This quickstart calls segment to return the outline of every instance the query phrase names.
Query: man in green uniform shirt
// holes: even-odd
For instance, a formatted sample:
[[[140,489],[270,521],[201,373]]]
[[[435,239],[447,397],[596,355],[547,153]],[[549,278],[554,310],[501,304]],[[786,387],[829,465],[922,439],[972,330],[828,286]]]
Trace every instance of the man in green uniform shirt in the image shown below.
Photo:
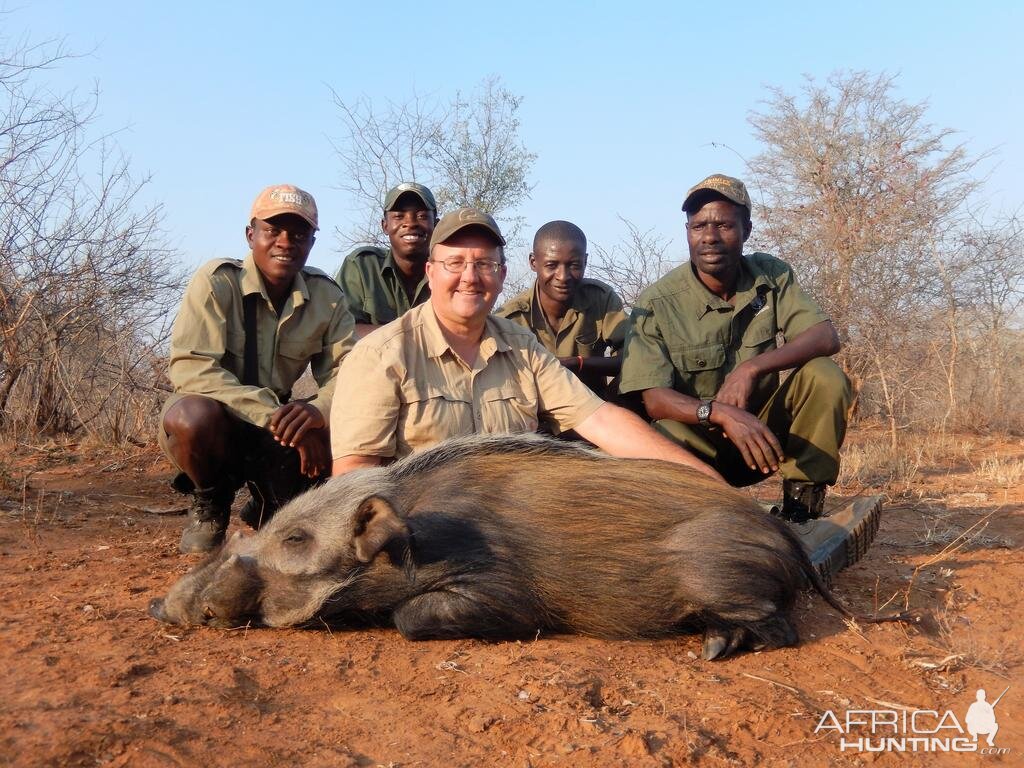
[[[381,226],[391,245],[386,250],[375,246],[363,246],[353,251],[345,258],[336,278],[345,293],[355,320],[357,338],[361,338],[376,328],[398,318],[408,310],[426,301],[430,294],[425,274],[429,241],[437,220],[437,205],[431,191],[420,183],[404,182],[392,188],[385,196]]]
[[[580,227],[566,221],[552,221],[542,226],[535,235],[529,259],[530,266],[537,276],[533,286],[506,303],[495,313],[533,331],[539,341],[594,392],[608,399],[607,380],[619,373],[621,362],[618,354],[623,344],[628,321],[621,300],[612,288],[602,282],[584,277],[587,259],[587,239]]]
[[[173,483],[178,490],[194,494],[189,522],[179,545],[182,552],[207,552],[223,540],[235,492],[246,481],[253,499],[242,512],[242,520],[258,528],[281,504],[329,473],[330,443],[327,425],[338,365],[354,343],[353,320],[341,290],[329,276],[306,264],[319,222],[313,196],[289,184],[265,188],[253,205],[245,235],[252,252],[244,261],[217,258],[199,269],[188,286],[172,330],[169,376],[174,389],[161,414],[160,445],[181,473]],[[320,389],[309,401],[290,400],[291,388],[309,365]]]
[[[836,482],[851,396],[848,379],[830,357],[841,347],[834,326],[813,299],[800,288],[789,265],[765,253],[743,254],[743,246],[751,232],[751,203],[745,187],[739,180],[716,173],[691,188],[683,204],[690,260],[647,288],[633,309],[624,353],[621,392],[641,391],[644,407],[658,430],[710,462],[733,486],[749,485],[779,470],[783,478],[782,516],[797,524],[821,517],[826,487]],[[873,527],[875,521],[852,520],[850,526]],[[792,374],[780,385],[779,371],[792,369]],[[786,343],[777,345],[780,333]]]

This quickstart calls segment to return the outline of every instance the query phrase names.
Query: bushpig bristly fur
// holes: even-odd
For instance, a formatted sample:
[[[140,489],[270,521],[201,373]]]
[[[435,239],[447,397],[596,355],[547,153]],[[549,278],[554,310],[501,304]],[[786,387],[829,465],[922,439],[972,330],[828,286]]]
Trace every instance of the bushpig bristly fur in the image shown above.
[[[369,620],[391,621],[405,637],[414,639],[462,637],[502,638],[533,637],[538,630],[571,631],[606,638],[656,637],[688,627],[704,629],[704,657],[723,657],[742,647],[779,647],[798,640],[788,616],[805,579],[824,589],[788,525],[763,512],[751,498],[690,469],[660,461],[615,459],[575,444],[538,437],[501,435],[458,438],[386,467],[356,471],[329,481],[288,503],[257,535],[232,538],[219,552],[175,584],[165,599],[152,601],[151,614],[167,623],[235,626],[251,621],[271,626],[301,625],[316,620],[336,625]]]

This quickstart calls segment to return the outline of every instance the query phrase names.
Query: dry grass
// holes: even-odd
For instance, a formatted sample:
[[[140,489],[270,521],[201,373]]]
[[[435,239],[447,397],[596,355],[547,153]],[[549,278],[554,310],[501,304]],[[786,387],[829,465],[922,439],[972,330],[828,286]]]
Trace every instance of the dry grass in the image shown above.
[[[0,460],[0,493],[11,493],[20,489],[21,484],[13,470],[6,462]]]
[[[945,656],[940,659],[942,671],[949,672],[970,668],[986,671],[1005,678],[1009,669],[1018,666],[1021,660],[1019,652],[1010,642],[1004,641],[993,642],[991,637],[983,639],[972,629],[969,623],[963,621],[959,612],[948,610],[936,617],[938,628],[938,644]],[[920,661],[918,665],[925,666],[926,662]]]
[[[982,478],[1006,487],[1020,484],[1024,479],[1024,459],[1017,459],[1009,457],[994,457],[983,460],[977,471],[978,475]]]
[[[927,526],[923,532],[912,542],[904,542],[902,546],[915,547],[931,547],[940,545],[944,547],[960,541],[970,530],[974,531],[966,537],[965,544],[968,549],[983,548],[989,549],[996,548],[1012,549],[1015,545],[1013,539],[1006,536],[984,534],[989,523],[985,522],[979,529],[969,529],[962,526],[939,523],[933,526]],[[995,513],[986,514],[986,520]]]
[[[843,451],[839,485],[846,487],[889,487],[890,492],[907,492],[912,483],[921,479],[922,473],[941,466],[954,467],[962,464],[971,465],[971,455],[975,448],[974,443],[959,436],[937,433],[933,434],[916,434],[903,436],[894,449],[887,435],[875,435],[870,439],[846,446]]]

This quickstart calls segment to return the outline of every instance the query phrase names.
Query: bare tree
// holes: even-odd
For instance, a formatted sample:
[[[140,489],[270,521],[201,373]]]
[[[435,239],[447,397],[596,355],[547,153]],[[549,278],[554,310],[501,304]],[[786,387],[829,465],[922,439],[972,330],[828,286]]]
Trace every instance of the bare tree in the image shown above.
[[[139,209],[135,200],[145,182],[131,179],[126,160],[115,152],[107,136],[91,138],[87,132],[96,108],[96,97],[54,96],[37,84],[41,72],[67,58],[59,46],[43,44],[0,54],[0,94],[7,98],[0,120],[0,424],[32,431],[82,432],[121,439],[144,430],[153,408],[131,409],[141,395],[152,398],[157,372],[152,363],[165,332],[168,311],[179,296],[182,282],[159,232],[159,208]]]
[[[915,356],[908,356],[921,315],[932,315],[944,292],[941,268],[962,217],[965,202],[979,185],[971,175],[976,163],[950,129],[935,128],[926,121],[927,104],[908,102],[894,95],[895,77],[846,71],[831,75],[822,86],[810,78],[796,95],[773,87],[762,111],[752,112],[749,120],[764,149],[749,163],[756,185],[765,193],[757,211],[760,228],[755,233],[757,243],[797,266],[802,279],[828,311],[845,342],[842,361],[859,392],[870,386],[888,422],[894,443],[899,429],[906,425],[907,383],[915,379]]]
[[[678,260],[672,259],[666,255],[672,240],[666,240],[655,234],[653,229],[643,230],[629,220],[619,215],[619,219],[626,228],[626,233],[620,240],[609,247],[592,244],[588,261],[587,272],[589,276],[603,280],[612,286],[622,299],[626,307],[632,307],[641,293],[652,283],[659,279],[671,269],[679,264]]]
[[[955,278],[948,289],[957,308],[955,327],[950,333],[951,349],[942,356],[949,370],[961,357],[966,359],[950,377],[949,386],[960,408],[954,409],[966,425],[1003,429],[1024,427],[1024,278],[1024,222],[1015,214],[986,222],[974,215],[959,234],[954,262]]]
[[[516,239],[523,221],[514,211],[530,194],[529,176],[536,155],[527,150],[520,139],[518,110],[523,99],[507,90],[496,76],[483,80],[471,94],[458,93],[449,104],[416,95],[402,103],[387,101],[381,108],[364,96],[348,102],[334,91],[334,102],[339,112],[343,133],[333,144],[341,167],[339,188],[351,195],[354,209],[360,212],[361,224],[351,231],[337,232],[342,249],[363,242],[384,244],[379,225],[381,203],[388,188],[401,181],[416,180],[431,187],[442,211],[462,205],[472,205],[493,214],[501,223],[510,242]]]

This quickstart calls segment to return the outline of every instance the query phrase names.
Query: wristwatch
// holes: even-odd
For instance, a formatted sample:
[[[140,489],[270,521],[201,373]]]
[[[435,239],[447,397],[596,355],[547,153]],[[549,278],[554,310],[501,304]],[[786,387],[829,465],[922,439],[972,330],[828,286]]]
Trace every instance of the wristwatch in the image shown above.
[[[700,425],[706,428],[712,426],[710,419],[713,401],[711,400],[702,400],[696,411],[697,420]]]

